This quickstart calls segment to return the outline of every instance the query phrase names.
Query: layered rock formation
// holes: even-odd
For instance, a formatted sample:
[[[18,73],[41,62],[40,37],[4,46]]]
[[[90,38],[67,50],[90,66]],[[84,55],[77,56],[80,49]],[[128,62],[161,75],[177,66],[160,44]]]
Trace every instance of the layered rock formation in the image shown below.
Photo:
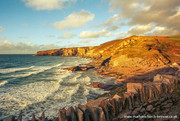
[[[44,55],[53,56],[77,56],[90,58],[94,59],[94,63],[91,64],[93,65],[100,66],[104,66],[103,68],[99,68],[99,72],[103,74],[110,74],[115,73],[114,75],[118,77],[118,78],[122,78],[123,76],[121,75],[129,76],[133,75],[142,74],[146,72],[149,72],[156,69],[161,68],[166,65],[173,63],[173,62],[180,63],[180,43],[180,39],[177,38],[180,36],[172,36],[177,39],[170,39],[173,37],[155,37],[137,36],[133,36],[128,38],[124,39],[107,42],[98,46],[92,47],[69,48],[66,48],[51,50],[37,52],[35,55],[40,56],[46,56]]]
[[[35,55],[38,56],[79,56],[83,57],[85,54],[86,56],[86,54],[89,50],[93,48],[94,47],[78,47],[76,48],[63,48],[50,50],[42,51],[37,52]]]

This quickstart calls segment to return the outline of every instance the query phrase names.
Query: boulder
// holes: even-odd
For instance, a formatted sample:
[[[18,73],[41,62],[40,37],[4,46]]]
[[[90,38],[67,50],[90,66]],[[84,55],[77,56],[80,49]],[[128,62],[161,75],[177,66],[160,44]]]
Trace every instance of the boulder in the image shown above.
[[[132,92],[137,93],[138,90],[142,88],[142,84],[140,83],[127,83],[127,92]]]

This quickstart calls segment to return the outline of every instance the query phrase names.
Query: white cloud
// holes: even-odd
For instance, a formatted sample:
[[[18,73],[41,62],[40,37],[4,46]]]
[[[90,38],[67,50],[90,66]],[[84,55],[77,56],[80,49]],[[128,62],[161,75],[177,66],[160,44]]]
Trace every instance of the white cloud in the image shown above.
[[[147,24],[149,25],[137,25],[133,27],[131,27],[127,33],[127,36],[138,35],[143,35],[148,32],[152,30],[153,30],[154,26],[151,24]]]
[[[5,30],[1,25],[0,28],[0,32],[4,31]]]
[[[65,33],[63,34],[58,38],[62,39],[66,39],[71,38],[77,35],[70,33]]]
[[[115,14],[115,15],[111,17],[106,21],[99,25],[100,26],[109,26],[114,24],[114,22],[118,21],[122,18],[121,17],[119,14]]]
[[[115,14],[111,17],[106,21],[105,21],[101,24],[96,27],[108,27],[105,29],[110,30],[117,30],[119,27],[119,22],[121,18],[120,14]]]
[[[104,37],[108,37],[112,35],[112,33],[110,32],[106,32],[108,31],[104,29],[100,31],[85,31],[81,32],[79,37],[82,38],[93,38]]]
[[[41,45],[32,45],[32,43],[30,42],[24,43],[22,42],[14,43],[10,41],[6,40],[2,41],[4,42],[0,42],[0,54],[33,54],[37,52],[38,51],[43,50],[56,49],[61,47],[58,46],[53,44]]]
[[[180,31],[175,29],[164,27],[160,26],[156,26],[158,27],[155,27],[154,31],[151,32],[146,34],[146,35],[155,36],[166,36],[169,35],[167,36],[174,35],[179,35]]]
[[[81,12],[74,12],[72,13],[63,20],[58,22],[53,23],[53,26],[56,28],[61,30],[68,29],[76,28],[85,26],[87,23],[88,22],[92,20],[93,20],[95,15],[91,13],[84,10],[79,11]]]
[[[4,40],[5,38],[6,37],[0,36],[0,40]]]
[[[80,43],[89,43],[95,40],[93,37],[92,39],[91,39],[80,41]]]
[[[29,7],[31,7],[37,10],[47,10],[62,9],[68,7],[70,4],[76,2],[76,0],[21,0],[26,3],[24,4]]]
[[[128,21],[128,25],[131,26],[137,26],[142,25],[140,26],[146,25],[153,24],[156,32],[157,32],[156,28],[155,27],[158,26],[170,29],[168,31],[169,33],[166,32],[166,29],[160,32],[164,32],[163,33],[169,35],[173,33],[180,33],[180,20],[179,22],[180,16],[180,0],[110,0],[110,4],[109,2],[110,8],[110,12],[115,11],[120,12],[117,14],[120,14],[122,19],[125,21]],[[141,34],[148,32],[146,31],[144,32],[140,31],[144,29],[147,30],[147,28],[137,28],[138,30],[137,32],[133,31],[132,33],[136,33],[138,34],[143,33]],[[129,34],[131,31],[133,30],[129,30]],[[152,33],[156,34],[155,32]],[[136,29],[134,28],[133,28],[134,30]]]

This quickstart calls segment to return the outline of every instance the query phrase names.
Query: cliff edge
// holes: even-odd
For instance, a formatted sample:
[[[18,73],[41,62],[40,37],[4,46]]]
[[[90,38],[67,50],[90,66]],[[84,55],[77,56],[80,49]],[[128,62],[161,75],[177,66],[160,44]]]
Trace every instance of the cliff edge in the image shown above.
[[[172,62],[180,63],[180,35],[175,36],[160,37],[154,36],[133,36],[123,39],[115,40],[104,43],[98,46],[90,47],[63,48],[57,49],[52,50],[40,51],[35,54],[37,56],[77,56],[82,57],[91,58],[95,61],[90,65],[101,66],[97,71],[102,74],[115,76],[120,79],[118,80],[120,81],[126,78],[126,79],[135,75],[140,75],[145,73],[149,73],[160,68],[162,68],[168,65],[174,63]],[[151,76],[155,76],[156,73]]]

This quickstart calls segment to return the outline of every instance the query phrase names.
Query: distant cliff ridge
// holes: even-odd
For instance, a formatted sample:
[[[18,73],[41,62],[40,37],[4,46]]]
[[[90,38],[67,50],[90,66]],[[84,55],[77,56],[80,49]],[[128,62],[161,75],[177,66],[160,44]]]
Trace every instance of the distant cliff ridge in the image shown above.
[[[90,47],[63,48],[51,50],[41,51],[36,53],[35,55],[38,56],[77,56],[90,58],[94,59],[95,65],[99,64],[99,66],[104,66],[108,68],[108,72],[107,73],[105,68],[101,69],[99,69],[99,72],[107,74],[109,72],[110,72],[127,75],[129,74],[133,74],[137,73],[137,70],[141,70],[142,73],[145,73],[147,71],[151,71],[152,69],[161,67],[165,65],[173,63],[173,62],[180,63],[180,37],[179,35],[177,36],[160,37],[154,36],[134,36],[123,39],[115,40],[104,43],[98,46]]]
[[[89,50],[93,48],[94,47],[76,47],[74,48],[63,48],[50,50],[42,51],[37,52],[35,55],[38,56],[82,56],[86,55],[86,54]]]

